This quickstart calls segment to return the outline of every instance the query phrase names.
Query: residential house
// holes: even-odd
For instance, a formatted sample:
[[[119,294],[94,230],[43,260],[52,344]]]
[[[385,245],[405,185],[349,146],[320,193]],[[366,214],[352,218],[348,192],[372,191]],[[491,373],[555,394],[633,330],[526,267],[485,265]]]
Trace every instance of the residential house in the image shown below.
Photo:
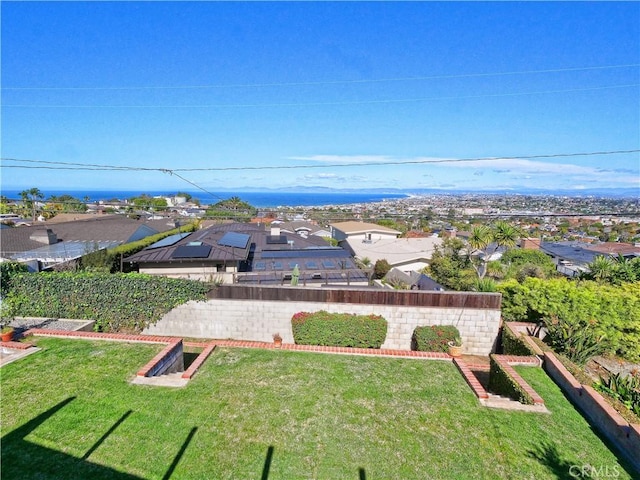
[[[28,264],[31,270],[37,271],[50,268],[79,258],[94,251],[136,241],[176,227],[174,223],[165,221],[144,221],[131,219],[120,215],[89,215],[80,220],[57,223],[48,223],[2,229],[0,233],[0,253],[2,261],[16,261]]]
[[[182,238],[176,237],[151,246],[123,260],[137,266],[139,272],[178,278],[186,278],[212,282],[258,284],[277,284],[282,285],[295,283],[294,276],[297,267],[297,281],[299,285],[314,284],[334,285],[339,284],[368,285],[368,276],[357,267],[349,252],[339,247],[332,247],[322,238],[312,235],[305,237],[295,234],[284,233],[278,228],[268,229],[265,225],[249,223],[221,223],[200,230]]]

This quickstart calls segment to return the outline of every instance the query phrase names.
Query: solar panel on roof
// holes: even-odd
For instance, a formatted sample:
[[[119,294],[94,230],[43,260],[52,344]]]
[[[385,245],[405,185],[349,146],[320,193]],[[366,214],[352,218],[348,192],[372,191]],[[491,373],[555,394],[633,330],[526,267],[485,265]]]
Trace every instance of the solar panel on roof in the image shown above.
[[[287,244],[287,239],[286,235],[268,235],[266,238],[266,243],[269,244]]]
[[[245,249],[249,243],[250,235],[233,232],[226,232],[218,241],[218,245]]]
[[[150,249],[163,247],[170,246],[176,243],[183,238],[191,234],[188,232],[186,233],[182,233],[171,235],[149,246],[147,249]]]
[[[212,248],[210,245],[203,244],[201,245],[182,245],[177,247],[171,256],[171,258],[207,258]]]

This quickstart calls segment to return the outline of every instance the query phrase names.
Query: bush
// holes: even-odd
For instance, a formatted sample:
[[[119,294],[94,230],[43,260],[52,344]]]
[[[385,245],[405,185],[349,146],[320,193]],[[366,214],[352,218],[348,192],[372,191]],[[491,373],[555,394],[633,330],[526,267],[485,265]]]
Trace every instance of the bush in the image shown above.
[[[380,259],[375,262],[374,269],[374,276],[376,279],[380,279],[384,278],[391,269],[391,266],[388,261],[384,259]]]
[[[41,317],[91,319],[96,320],[96,329],[100,331],[117,331],[138,332],[156,322],[172,309],[190,300],[205,300],[209,287],[202,282],[136,274],[73,273],[69,272],[57,273],[47,273],[16,274],[11,276],[12,289],[3,301],[3,308],[15,315]]]
[[[548,344],[557,352],[563,354],[573,362],[579,365],[583,365],[592,357],[601,353],[605,350],[603,342],[604,336],[596,336],[590,323],[582,322],[578,322],[572,323],[555,317],[551,319],[545,319],[545,323],[547,331],[544,341]]]
[[[496,361],[493,354],[490,357],[490,372],[488,388],[490,392],[506,396],[527,405],[533,405],[534,403],[533,399],[512,376],[503,369],[499,362]]]
[[[505,321],[528,321],[537,323],[546,318],[560,318],[572,325],[591,323],[590,327],[596,337],[605,336],[604,348],[608,352],[636,362],[640,359],[640,282],[624,284],[620,286],[601,285],[591,281],[570,281],[566,279],[553,279],[545,280],[534,278],[526,278],[521,284],[514,280],[499,284],[498,289],[503,294],[502,305],[502,315]]]
[[[511,329],[504,327],[502,330],[502,346],[504,355],[529,356],[536,356],[535,352],[530,347],[520,336],[516,336]]]
[[[1,275],[0,282],[1,295],[3,296],[7,294],[11,287],[11,280],[12,276],[18,273],[26,273],[28,270],[27,265],[17,262],[0,262],[0,271]]]
[[[640,375],[636,372],[626,375],[621,373],[611,374],[608,379],[600,377],[600,380],[593,385],[595,389],[612,397],[618,400],[625,405],[625,407],[632,411],[635,415],[640,416]]]
[[[368,348],[380,348],[386,337],[387,323],[383,317],[374,314],[364,315],[329,313],[325,311],[320,311],[315,313],[303,312],[296,313],[292,318],[292,327],[295,344]]]
[[[457,328],[452,325],[435,325],[433,326],[420,326],[415,328],[412,337],[412,350],[432,352],[447,352],[449,342],[454,342],[460,339],[460,334]]]

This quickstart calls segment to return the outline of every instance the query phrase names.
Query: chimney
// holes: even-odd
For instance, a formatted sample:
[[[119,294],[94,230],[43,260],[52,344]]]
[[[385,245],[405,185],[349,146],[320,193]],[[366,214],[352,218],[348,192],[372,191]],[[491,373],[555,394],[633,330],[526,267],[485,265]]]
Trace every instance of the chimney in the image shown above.
[[[539,250],[541,245],[541,240],[538,238],[522,238],[520,246],[522,249],[526,249]]]
[[[51,245],[58,242],[56,234],[50,229],[42,230],[37,230],[32,233],[29,238],[34,241],[47,245]]]
[[[279,227],[275,226],[271,226],[270,232],[271,236],[279,236],[281,235],[281,231]]]

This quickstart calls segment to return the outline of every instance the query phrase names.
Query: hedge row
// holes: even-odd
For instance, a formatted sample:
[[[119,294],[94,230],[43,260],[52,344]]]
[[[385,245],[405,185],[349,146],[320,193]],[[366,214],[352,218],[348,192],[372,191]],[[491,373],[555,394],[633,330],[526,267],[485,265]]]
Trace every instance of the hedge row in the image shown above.
[[[380,348],[386,338],[387,328],[387,321],[379,315],[363,315],[331,313],[324,311],[319,311],[314,313],[306,312],[298,312],[293,316],[291,322],[295,344],[367,348]]]
[[[502,343],[503,353],[507,355],[526,356],[536,356],[535,352],[524,340],[505,325],[505,326],[502,330]]]
[[[508,281],[498,285],[499,291],[503,294],[502,305],[502,316],[505,321],[523,321],[538,322],[543,319],[558,318],[570,324],[581,324],[588,323],[593,326],[595,335],[599,337],[605,334],[605,347],[607,351],[633,361],[640,360],[640,282],[624,284],[620,286],[603,285],[590,281],[570,281],[566,279],[553,279],[545,280],[534,278],[527,278],[524,282]]]
[[[209,289],[207,285],[197,281],[169,278],[138,274],[72,273],[68,272],[56,273],[46,273],[16,274],[11,276],[11,290],[3,301],[3,316],[31,316],[40,317],[92,319],[96,321],[96,330],[101,331],[140,332],[149,325],[156,322],[172,309],[190,300],[206,300],[206,294]]]
[[[533,405],[534,401],[530,394],[528,394],[512,376],[504,370],[501,366],[495,359],[493,353],[490,357],[490,372],[488,388],[490,392],[506,396],[527,405]]]
[[[457,328],[452,325],[435,325],[431,326],[422,326],[416,327],[413,333],[411,345],[412,350],[432,352],[448,352],[449,342],[454,341],[460,338],[460,334]]]

